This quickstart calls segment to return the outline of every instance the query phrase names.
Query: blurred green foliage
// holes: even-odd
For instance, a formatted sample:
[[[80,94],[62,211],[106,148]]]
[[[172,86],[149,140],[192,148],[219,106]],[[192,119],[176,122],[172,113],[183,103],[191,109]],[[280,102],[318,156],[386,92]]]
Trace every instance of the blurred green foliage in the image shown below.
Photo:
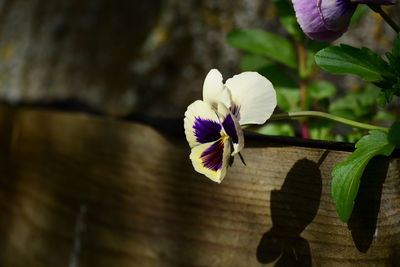
[[[330,62],[346,60],[347,65],[354,63],[349,68],[369,81],[379,81],[383,75],[378,70],[386,66],[389,70],[389,65],[373,52],[365,48],[361,49],[346,46],[328,48],[329,44],[308,39],[303,33],[297,22],[291,0],[273,0],[282,26],[288,34],[284,37],[258,29],[241,29],[231,31],[227,36],[228,43],[244,52],[240,65],[242,71],[256,71],[270,80],[276,89],[279,112],[290,112],[310,109],[323,111],[361,122],[381,123],[385,121],[391,121],[395,119],[393,115],[377,107],[377,102],[381,99],[378,87],[371,85],[360,88],[355,92],[351,92],[344,96],[338,98],[335,85],[321,78],[317,64],[321,57],[321,49],[326,54],[331,50],[345,50],[341,55],[337,53],[327,55],[332,58]],[[343,134],[335,133],[334,123],[318,119],[310,119],[305,122],[308,128],[310,138],[317,139],[354,142],[363,136],[363,131],[350,129]],[[260,127],[256,131],[262,134],[294,136],[299,132],[298,127],[293,127],[294,124],[269,122],[267,126]],[[352,19],[353,24],[358,22],[369,9],[365,6],[360,5]],[[340,73],[341,68],[328,62],[325,66],[318,64],[325,70],[333,69],[332,73]],[[399,49],[392,51],[393,56],[399,56]]]

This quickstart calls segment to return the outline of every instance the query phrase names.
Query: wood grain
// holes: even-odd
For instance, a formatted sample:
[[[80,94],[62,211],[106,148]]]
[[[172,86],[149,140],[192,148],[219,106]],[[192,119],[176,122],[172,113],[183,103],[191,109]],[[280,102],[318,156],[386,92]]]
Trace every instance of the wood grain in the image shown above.
[[[195,173],[188,158],[189,149],[185,140],[164,134],[146,125],[78,114],[36,110],[0,108],[0,266],[255,266],[267,265],[274,266],[397,266],[400,261],[400,183],[400,159],[377,158],[368,167],[362,183],[354,214],[348,224],[340,222],[330,199],[330,173],[332,166],[350,154],[345,152],[291,146],[274,143],[257,144],[249,139],[243,152],[247,167],[236,161],[221,186]]]

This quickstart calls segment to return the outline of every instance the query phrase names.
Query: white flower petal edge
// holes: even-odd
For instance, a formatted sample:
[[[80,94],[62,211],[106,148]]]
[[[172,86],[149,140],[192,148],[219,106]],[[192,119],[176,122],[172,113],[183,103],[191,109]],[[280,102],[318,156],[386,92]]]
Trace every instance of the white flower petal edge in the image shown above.
[[[227,169],[229,161],[231,148],[230,142],[228,136],[225,136],[216,141],[198,145],[192,149],[190,156],[194,169],[199,173],[203,174],[214,182],[221,183],[226,174]]]
[[[204,101],[210,103],[208,104],[214,105],[218,104],[219,101],[220,103],[221,95],[224,90],[223,79],[222,75],[217,69],[213,69],[211,70],[210,70],[205,79],[203,86],[203,99]]]
[[[226,81],[225,86],[229,90],[231,97],[231,105],[229,106],[232,110],[239,109],[239,121],[240,125],[249,124],[263,124],[272,114],[277,104],[276,93],[270,81],[263,76],[256,72],[244,72],[234,76]]]
[[[208,120],[220,124],[219,118],[215,111],[212,108],[210,104],[200,100],[198,100],[189,105],[185,113],[184,123],[185,135],[190,147],[192,148],[202,143],[198,141],[199,137],[195,135],[197,134],[194,128],[196,122],[196,118],[200,118],[204,120]],[[214,141],[217,139],[213,140]]]

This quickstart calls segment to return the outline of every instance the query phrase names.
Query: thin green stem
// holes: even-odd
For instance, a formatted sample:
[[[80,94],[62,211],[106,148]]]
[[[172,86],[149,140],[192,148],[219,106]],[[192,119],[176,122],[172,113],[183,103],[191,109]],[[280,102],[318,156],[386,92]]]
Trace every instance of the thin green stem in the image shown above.
[[[330,114],[322,112],[316,111],[298,111],[296,112],[291,112],[279,114],[273,114],[270,118],[269,120],[275,120],[292,119],[304,117],[316,117],[323,118],[340,123],[346,125],[356,128],[364,129],[369,130],[382,130],[387,132],[389,129],[384,127],[376,126],[347,119]]]
[[[380,5],[374,4],[368,4],[369,8],[380,15],[392,28],[396,33],[398,33],[400,32],[400,28],[389,16],[386,12],[384,12]]]
[[[298,59],[298,74],[299,78],[300,98],[300,109],[303,110],[305,109],[307,92],[307,80],[305,76],[306,76],[306,66],[307,60],[305,46],[303,41],[297,41],[296,43]],[[309,129],[307,120],[303,120],[305,121],[300,121],[301,130],[301,134],[303,138],[309,138]]]

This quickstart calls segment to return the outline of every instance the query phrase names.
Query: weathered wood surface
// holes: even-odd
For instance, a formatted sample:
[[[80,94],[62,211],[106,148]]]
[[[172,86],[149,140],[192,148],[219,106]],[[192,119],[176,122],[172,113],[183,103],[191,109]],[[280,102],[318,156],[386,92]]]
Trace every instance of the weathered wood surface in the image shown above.
[[[188,156],[189,150],[185,140],[168,136],[146,125],[84,115],[35,110],[0,108],[0,266],[245,266],[258,266],[268,262],[271,266],[361,266],[398,266],[400,259],[400,183],[400,159],[379,159],[369,166],[361,186],[361,197],[357,199],[356,211],[349,224],[340,222],[330,199],[330,171],[333,165],[350,153],[267,143],[256,144],[249,140],[243,154],[247,162],[246,168],[237,160],[220,186],[193,171]]]

